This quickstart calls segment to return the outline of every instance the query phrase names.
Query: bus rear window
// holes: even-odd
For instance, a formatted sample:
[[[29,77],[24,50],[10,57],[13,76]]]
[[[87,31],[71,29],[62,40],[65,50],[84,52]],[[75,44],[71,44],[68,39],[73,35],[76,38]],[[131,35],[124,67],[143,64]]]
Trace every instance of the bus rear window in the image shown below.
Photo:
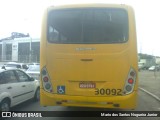
[[[87,9],[72,9],[54,10],[49,12],[48,17],[47,34],[47,38],[50,43],[67,44],[106,44],[119,43],[123,43],[127,41],[128,39],[128,15],[126,10],[118,8],[89,8]]]

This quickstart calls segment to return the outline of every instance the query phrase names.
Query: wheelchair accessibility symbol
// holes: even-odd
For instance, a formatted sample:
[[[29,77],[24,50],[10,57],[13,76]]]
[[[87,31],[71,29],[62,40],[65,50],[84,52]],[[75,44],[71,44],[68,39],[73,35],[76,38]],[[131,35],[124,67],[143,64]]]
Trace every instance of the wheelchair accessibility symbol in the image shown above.
[[[60,94],[65,94],[65,86],[57,86],[57,93]]]

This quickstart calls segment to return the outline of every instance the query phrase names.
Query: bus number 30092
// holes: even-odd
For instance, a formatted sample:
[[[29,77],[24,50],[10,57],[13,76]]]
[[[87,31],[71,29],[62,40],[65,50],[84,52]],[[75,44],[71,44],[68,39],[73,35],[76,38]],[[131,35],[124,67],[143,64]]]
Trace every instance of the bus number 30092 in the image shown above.
[[[121,91],[122,93],[122,90],[120,89],[108,89],[100,88],[102,89],[95,88],[95,95],[122,95]]]

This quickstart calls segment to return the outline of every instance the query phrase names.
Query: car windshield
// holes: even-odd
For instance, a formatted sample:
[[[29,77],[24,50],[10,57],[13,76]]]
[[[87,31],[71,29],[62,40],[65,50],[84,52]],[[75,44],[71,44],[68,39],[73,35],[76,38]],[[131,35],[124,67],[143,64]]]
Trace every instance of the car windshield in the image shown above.
[[[36,72],[40,71],[40,66],[38,65],[30,65],[27,71],[38,71]]]

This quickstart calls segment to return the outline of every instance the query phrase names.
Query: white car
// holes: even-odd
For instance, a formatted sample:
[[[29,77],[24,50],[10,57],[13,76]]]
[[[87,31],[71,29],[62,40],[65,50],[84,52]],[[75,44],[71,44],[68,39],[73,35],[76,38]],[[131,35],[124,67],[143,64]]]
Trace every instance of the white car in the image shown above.
[[[40,80],[40,65],[30,65],[26,72],[27,74],[34,78],[38,80]]]
[[[28,69],[27,65],[24,63],[19,63],[13,62],[9,62],[5,64],[4,64],[2,68],[4,69],[8,69],[6,70],[11,69],[21,69],[25,71],[27,69]]]
[[[39,100],[40,96],[40,91],[39,87],[40,85],[39,80],[36,80],[25,73],[24,71],[17,69],[8,70],[0,69],[0,111],[9,111],[10,109],[10,107],[12,107],[23,102],[28,100],[34,98],[34,100]]]
[[[150,71],[154,71],[156,68],[156,66],[151,66],[148,70]]]
[[[33,65],[40,65],[40,63],[29,63],[28,66]]]

